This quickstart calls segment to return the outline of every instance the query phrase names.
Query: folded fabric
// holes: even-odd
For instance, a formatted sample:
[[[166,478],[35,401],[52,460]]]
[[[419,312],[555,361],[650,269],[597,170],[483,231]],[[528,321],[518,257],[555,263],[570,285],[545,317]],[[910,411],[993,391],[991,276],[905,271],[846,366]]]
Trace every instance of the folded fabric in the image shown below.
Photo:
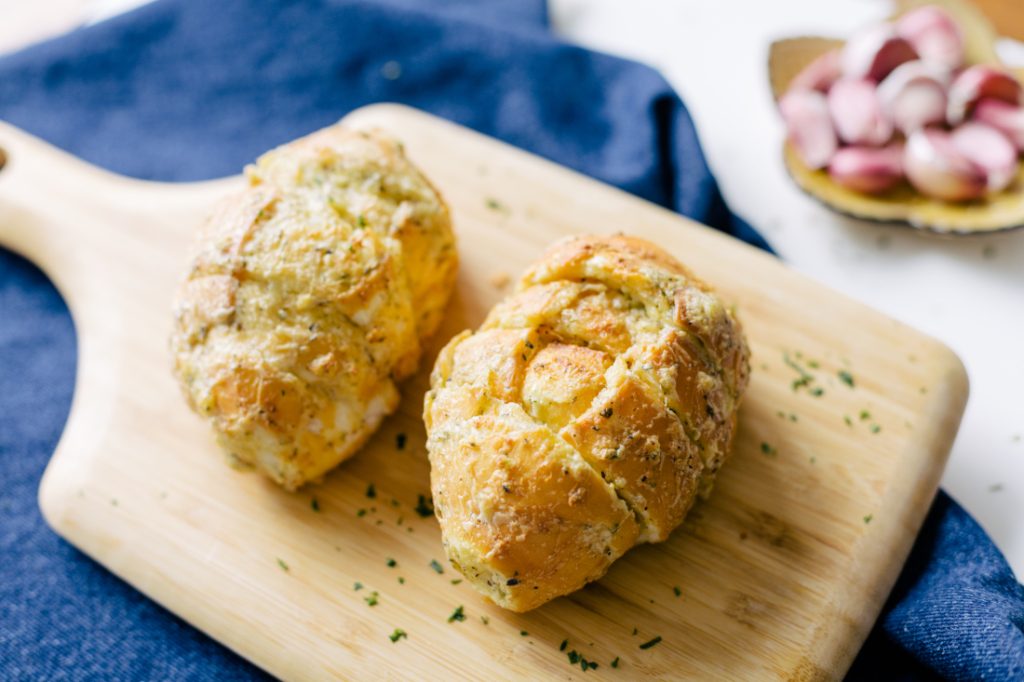
[[[135,177],[164,180],[196,180],[234,173],[263,150],[329,124],[358,106],[379,101],[400,101],[462,123],[673,209],[766,249],[756,232],[729,212],[705,161],[687,109],[660,75],[647,67],[566,44],[550,33],[543,0],[389,0],[385,2],[252,0],[164,0],[110,21],[0,59],[0,117],[93,163]],[[62,301],[42,275],[22,259],[0,250],[0,478],[0,552],[0,661],[11,678],[188,679],[255,679],[262,673],[140,595],[52,534],[39,516],[35,495],[43,468],[59,437],[72,392],[75,354],[73,328]],[[850,676],[922,679],[935,672],[962,678],[1017,679],[1024,677],[1024,591],[984,532],[949,498],[940,496],[896,590]]]

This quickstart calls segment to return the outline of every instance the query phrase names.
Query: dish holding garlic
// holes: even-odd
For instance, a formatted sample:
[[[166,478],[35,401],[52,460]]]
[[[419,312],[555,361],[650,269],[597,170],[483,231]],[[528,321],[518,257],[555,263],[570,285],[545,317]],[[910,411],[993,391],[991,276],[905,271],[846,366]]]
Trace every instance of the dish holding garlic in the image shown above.
[[[921,195],[946,202],[977,200],[1006,190],[1018,175],[1018,157],[1024,149],[1024,89],[1015,75],[995,64],[967,64],[964,32],[950,14],[935,5],[919,7],[892,21],[869,26],[851,37],[845,44],[821,54],[793,78],[777,104],[788,129],[788,142],[800,161],[812,170],[824,169],[836,184],[859,193],[882,195],[907,182]]]

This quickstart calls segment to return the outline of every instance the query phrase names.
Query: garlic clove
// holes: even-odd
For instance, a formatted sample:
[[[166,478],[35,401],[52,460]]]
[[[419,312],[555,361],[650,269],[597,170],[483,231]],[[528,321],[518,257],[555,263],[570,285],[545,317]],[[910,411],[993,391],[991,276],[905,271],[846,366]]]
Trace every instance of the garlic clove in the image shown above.
[[[864,79],[842,78],[833,85],[827,94],[828,109],[839,138],[848,144],[874,146],[881,146],[891,139],[893,132],[893,125],[884,112],[874,83]]]
[[[991,192],[997,192],[1006,188],[1017,174],[1018,164],[1016,147],[1006,136],[991,126],[978,122],[967,122],[955,129],[951,134],[952,142],[962,155],[984,170],[987,176],[987,189]]]
[[[838,142],[829,113],[825,96],[819,92],[806,90],[796,90],[788,93],[779,102],[779,108],[788,130],[788,138],[803,162],[812,169],[818,169],[827,166],[838,146]]]
[[[840,49],[834,49],[824,53],[815,59],[796,75],[788,86],[788,90],[800,89],[827,92],[832,85],[841,77],[840,58]]]
[[[892,121],[895,127],[906,135],[926,125],[941,123],[945,121],[947,102],[946,92],[951,76],[947,70],[919,60],[914,60],[901,65],[891,72],[878,86],[878,97],[885,115]]]
[[[790,83],[788,90],[816,90],[820,92],[826,92],[839,79],[842,74],[840,67],[840,50],[836,49],[825,52],[809,63]]]
[[[989,185],[985,170],[962,154],[947,132],[932,128],[922,128],[909,135],[904,149],[903,168],[908,180],[922,194],[946,201],[963,201],[983,197]]]
[[[900,17],[895,26],[897,35],[909,42],[922,60],[939,65],[951,70],[956,69],[963,65],[965,56],[965,44],[963,34],[958,24],[947,12],[934,5],[928,5],[909,12]]]
[[[980,100],[975,106],[972,116],[973,120],[984,123],[998,130],[1014,143],[1018,152],[1024,152],[1024,107],[1008,103],[997,99],[987,98]]]
[[[1011,104],[1020,104],[1022,93],[1022,86],[1009,72],[990,66],[978,64],[967,68],[955,78],[949,88],[948,94],[947,119],[950,124],[955,126],[964,120],[978,101],[984,98],[991,98],[1004,101]]]
[[[853,78],[865,78],[879,82],[900,64],[917,59],[918,55],[908,41],[896,35],[895,28],[890,24],[885,23],[872,26],[854,35],[843,47],[840,59],[843,75]]]
[[[885,147],[878,148],[850,146],[842,148],[834,155],[828,168],[830,176],[837,184],[858,192],[873,194],[885,192],[901,182],[904,177],[902,164],[903,154],[903,143],[895,142]]]

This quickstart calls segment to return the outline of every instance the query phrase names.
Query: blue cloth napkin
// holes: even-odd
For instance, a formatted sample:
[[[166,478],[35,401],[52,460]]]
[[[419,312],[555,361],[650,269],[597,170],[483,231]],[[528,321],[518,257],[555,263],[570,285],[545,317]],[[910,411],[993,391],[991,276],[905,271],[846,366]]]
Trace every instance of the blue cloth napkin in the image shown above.
[[[729,211],[706,164],[693,125],[681,101],[660,75],[647,67],[565,44],[550,32],[543,0],[389,0],[383,1],[163,0],[110,21],[0,59],[0,117],[105,168],[141,178],[185,181],[231,174],[266,149],[331,123],[358,106],[379,101],[405,102],[497,137],[666,206],[766,249],[758,234]],[[74,330],[63,302],[37,268],[0,249],[0,557],[0,662],[6,679],[260,679],[264,674],[136,592],[47,530],[36,508],[37,483],[62,429],[72,394],[75,359]],[[946,495],[940,494],[889,603],[850,673],[850,679],[1024,679],[1024,590],[982,529]]]

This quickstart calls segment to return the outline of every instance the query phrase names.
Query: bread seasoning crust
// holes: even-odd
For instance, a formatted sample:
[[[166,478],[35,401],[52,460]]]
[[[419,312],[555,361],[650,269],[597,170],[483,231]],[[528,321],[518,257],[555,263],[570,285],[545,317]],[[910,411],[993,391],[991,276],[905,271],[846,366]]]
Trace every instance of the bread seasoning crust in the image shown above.
[[[449,559],[480,591],[500,606],[522,613],[601,577],[615,560],[636,543],[664,541],[682,521],[697,496],[707,496],[731,446],[739,403],[749,378],[749,350],[738,321],[707,286],[657,246],[637,238],[582,236],[556,242],[522,277],[514,293],[496,306],[476,333],[464,332],[451,340],[437,358],[424,406],[434,503]]]
[[[400,143],[377,131],[355,131],[336,125],[271,151],[245,170],[250,187],[223,202],[200,230],[193,249],[193,262],[177,294],[171,343],[175,372],[191,407],[210,421],[222,445],[236,463],[256,467],[289,491],[319,477],[356,451],[400,401],[397,384],[417,369],[423,340],[436,330],[456,279],[457,257],[448,208],[434,187],[406,158]]]

